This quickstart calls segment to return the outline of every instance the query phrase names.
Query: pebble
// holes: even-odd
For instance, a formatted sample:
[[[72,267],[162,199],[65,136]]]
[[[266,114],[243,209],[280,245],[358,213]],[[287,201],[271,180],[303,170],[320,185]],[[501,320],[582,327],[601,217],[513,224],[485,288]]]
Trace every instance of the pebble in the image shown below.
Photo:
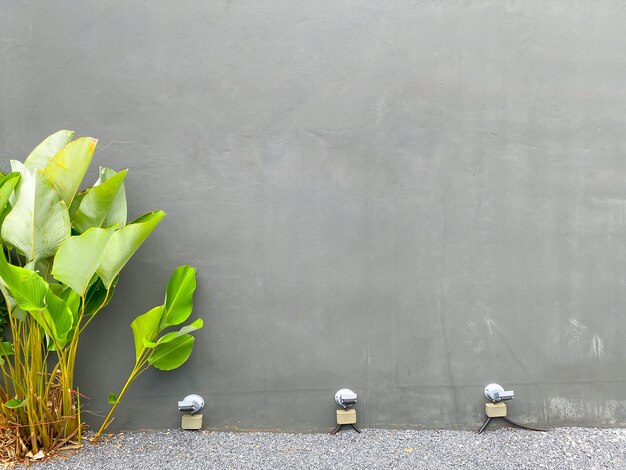
[[[96,445],[87,443],[78,451],[58,455],[35,465],[35,470],[124,469],[168,469],[172,470],[203,469],[229,470],[300,469],[481,469],[515,470],[543,468],[552,469],[626,469],[626,429],[556,428],[546,433],[504,428],[478,433],[469,431],[433,430],[399,430],[365,429],[360,435],[349,429],[343,430],[334,436],[327,434],[296,434],[263,432],[243,433],[175,430],[119,433]]]

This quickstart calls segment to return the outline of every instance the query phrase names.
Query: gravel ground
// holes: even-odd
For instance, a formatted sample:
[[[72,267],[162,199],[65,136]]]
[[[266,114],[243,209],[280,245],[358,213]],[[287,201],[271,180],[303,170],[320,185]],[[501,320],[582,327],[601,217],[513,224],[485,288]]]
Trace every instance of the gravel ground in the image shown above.
[[[560,428],[544,433],[505,428],[486,431],[482,434],[466,431],[407,431],[367,429],[360,435],[348,428],[333,436],[326,434],[238,433],[174,430],[155,432],[138,432],[118,434],[97,445],[86,444],[79,452],[34,465],[34,470],[121,469],[220,469],[477,469],[488,468],[496,470],[513,469],[626,469],[626,429]]]

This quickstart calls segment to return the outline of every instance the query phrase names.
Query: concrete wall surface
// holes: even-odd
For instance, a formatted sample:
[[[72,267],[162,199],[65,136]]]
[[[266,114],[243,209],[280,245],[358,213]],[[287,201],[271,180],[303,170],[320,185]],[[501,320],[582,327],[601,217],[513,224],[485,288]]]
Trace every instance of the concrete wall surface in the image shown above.
[[[23,158],[44,137],[64,127],[100,139],[94,163],[131,169],[126,183],[132,216],[161,207],[169,214],[124,271],[114,300],[83,338],[77,374],[81,391],[91,397],[90,411],[105,411],[107,392],[118,390],[134,361],[130,319],[160,303],[171,269],[186,262],[199,267],[195,314],[206,319],[190,362],[175,372],[149,371],[134,384],[118,414],[114,429],[165,428],[179,425],[176,401],[192,391],[206,397],[205,425],[221,429],[330,430],[334,421],[333,392],[347,386],[359,393],[359,420],[363,427],[475,427],[483,420],[483,385],[496,380],[517,393],[509,412],[516,420],[543,425],[626,425],[626,7],[622,1],[366,0],[60,1],[0,0],[0,153],[5,170],[9,158]]]

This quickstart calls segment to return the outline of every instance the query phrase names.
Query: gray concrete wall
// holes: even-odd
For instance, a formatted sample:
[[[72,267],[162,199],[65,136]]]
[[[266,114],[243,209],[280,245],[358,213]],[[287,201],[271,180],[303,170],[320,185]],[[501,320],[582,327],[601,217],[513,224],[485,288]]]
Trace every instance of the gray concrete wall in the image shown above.
[[[78,366],[80,390],[91,397],[90,410],[106,410],[106,394],[119,388],[132,363],[131,319],[160,302],[168,275],[177,264],[192,263],[200,270],[196,312],[206,320],[189,365],[172,373],[149,372],[134,385],[116,420],[117,429],[174,427],[179,423],[175,400],[192,391],[207,398],[206,424],[221,429],[327,430],[333,425],[333,392],[346,385],[359,392],[361,425],[392,427],[474,427],[482,420],[482,386],[496,380],[517,392],[510,411],[518,420],[550,425],[626,425],[626,109],[626,12],[622,1],[433,1],[299,0],[147,2],[118,0],[49,2],[2,0],[0,4],[0,155],[23,158],[42,138],[63,127],[100,138],[95,163],[131,169],[127,184],[132,215],[162,207],[169,215],[125,271],[114,301],[85,337]]]

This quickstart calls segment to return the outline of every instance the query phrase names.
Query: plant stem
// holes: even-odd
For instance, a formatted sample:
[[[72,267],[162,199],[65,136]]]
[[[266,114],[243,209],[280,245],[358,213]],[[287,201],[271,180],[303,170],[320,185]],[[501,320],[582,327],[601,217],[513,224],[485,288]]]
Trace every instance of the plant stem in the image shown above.
[[[115,402],[112,406],[110,410],[98,431],[92,439],[93,443],[97,443],[102,434],[109,425],[112,419],[114,413],[121,400],[129,386],[145,369],[141,371],[143,364],[136,364],[122,389],[116,398]]]
[[[81,414],[81,410],[80,391],[78,386],[76,391],[77,403],[77,412],[78,434],[77,433],[78,440],[78,444],[81,445],[82,443],[82,429]]]

